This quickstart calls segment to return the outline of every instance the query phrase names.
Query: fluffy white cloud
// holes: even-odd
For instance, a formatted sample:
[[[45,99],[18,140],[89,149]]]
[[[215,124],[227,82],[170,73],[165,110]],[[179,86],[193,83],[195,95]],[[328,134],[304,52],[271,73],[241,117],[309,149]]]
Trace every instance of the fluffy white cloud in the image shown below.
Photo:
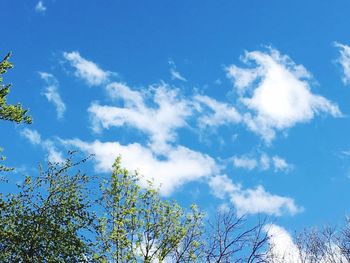
[[[35,11],[40,13],[44,13],[47,9],[43,2],[44,1],[38,1],[38,2],[35,7]]]
[[[273,224],[269,224],[264,227],[264,229],[269,237],[269,245],[271,249],[270,253],[274,258],[277,262],[292,263],[300,263],[302,262],[300,257],[299,250],[290,234],[283,228],[277,225]]]
[[[111,98],[118,99],[124,103],[123,107],[111,106],[104,106],[97,103],[91,104],[88,110],[91,116],[92,123],[94,131],[98,131],[102,128],[107,129],[114,126],[117,127],[128,125],[141,131],[150,136],[151,145],[153,150],[160,153],[167,151],[169,147],[168,143],[175,141],[176,137],[175,130],[186,125],[186,118],[192,114],[192,110],[187,100],[180,99],[177,91],[164,84],[154,87],[150,89],[152,96],[152,103],[156,105],[154,107],[146,105],[147,95],[138,91],[134,91],[124,84],[118,83],[112,83],[107,86],[107,90]]]
[[[229,178],[225,175],[221,176],[215,176],[210,179],[209,184],[214,195],[219,198],[223,199],[228,197],[234,206],[236,210],[238,215],[264,213],[270,215],[280,216],[285,213],[293,215],[303,210],[302,208],[297,206],[292,198],[275,195],[266,192],[264,188],[260,185],[253,189],[243,189],[240,184],[236,184]]]
[[[275,195],[265,191],[264,186],[258,186],[254,189],[243,189],[230,195],[232,202],[237,210],[237,213],[242,215],[245,214],[252,214],[265,213],[269,215],[281,216],[282,214],[287,213],[294,215],[297,213],[302,211],[303,209],[297,206],[292,198]]]
[[[81,150],[90,154],[94,154],[96,163],[95,169],[98,171],[109,172],[116,157],[122,155],[122,162],[125,167],[130,170],[139,170],[143,178],[142,183],[145,184],[145,180],[154,179],[155,184],[160,187],[160,191],[162,195],[170,195],[175,189],[188,182],[198,180],[209,176],[216,172],[217,166],[214,160],[207,155],[193,151],[183,146],[179,146],[170,149],[165,156],[157,156],[152,150],[137,143],[126,145],[122,145],[117,142],[105,142],[95,141],[90,143],[76,139],[72,140],[62,140],[65,145],[76,147]]]
[[[298,123],[307,122],[314,118],[314,115],[321,112],[327,113],[335,117],[342,116],[338,106],[320,95],[316,95],[311,92],[311,84],[310,86],[311,74],[301,65],[297,65],[287,56],[283,56],[277,50],[271,49],[269,53],[259,52],[261,51],[246,52],[242,60],[245,64],[249,65],[254,61],[256,68],[239,68],[234,65],[228,67],[227,72],[228,76],[232,79],[240,97],[239,101],[247,110],[243,117],[244,121],[249,129],[262,136],[267,143],[274,139],[276,130],[283,130],[291,127]]]
[[[335,43],[335,48],[336,46],[339,50],[340,55],[337,61],[342,67],[343,71],[342,82],[346,85],[350,83],[350,46],[336,42]]]
[[[193,99],[194,99],[194,106],[199,113],[198,120],[199,125],[201,128],[217,126],[223,125],[236,124],[242,120],[241,116],[235,108],[225,103],[220,102],[214,99],[207,96],[200,95],[196,95]]]
[[[74,51],[72,52],[64,52],[63,55],[65,59],[69,62],[70,62],[71,66],[75,68],[75,76],[82,79],[83,80],[90,86],[96,86],[107,83],[109,79],[109,78],[113,73],[111,72],[102,70],[97,64],[82,57],[81,56],[78,51]]]
[[[41,146],[47,153],[47,159],[49,162],[56,163],[60,163],[64,162],[64,159],[61,152],[58,150],[53,141],[49,140],[50,139],[42,140],[41,136],[38,131],[26,128],[21,131],[21,135],[27,139],[28,139],[31,144]]]
[[[62,100],[60,95],[58,91],[58,88],[59,84],[57,80],[52,74],[44,72],[39,72],[40,77],[45,81],[47,85],[44,90],[43,94],[47,99],[50,102],[54,105],[56,109],[57,117],[59,119],[63,118],[64,113],[66,109],[65,103]]]

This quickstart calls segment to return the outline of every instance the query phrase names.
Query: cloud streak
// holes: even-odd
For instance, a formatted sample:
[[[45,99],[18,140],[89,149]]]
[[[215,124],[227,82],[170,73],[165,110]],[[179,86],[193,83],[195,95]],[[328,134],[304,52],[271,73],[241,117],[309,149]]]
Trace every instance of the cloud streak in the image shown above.
[[[350,47],[344,44],[338,43],[340,42],[335,42],[334,45],[337,49],[338,47],[339,54],[339,58],[338,56],[337,63],[342,67],[343,73],[342,80],[345,85],[346,85],[350,84]]]
[[[60,163],[64,162],[64,159],[61,152],[58,150],[55,144],[52,140],[47,139],[43,140],[41,136],[37,130],[25,128],[21,131],[21,135],[25,138],[32,144],[38,146],[40,146],[43,150],[47,152],[47,159],[49,162],[56,163]]]
[[[108,83],[109,79],[113,74],[112,72],[106,71],[100,68],[97,64],[82,57],[78,51],[71,52],[63,52],[63,56],[70,64],[75,70],[74,74],[78,78],[82,79],[87,85],[92,86],[97,86]]]
[[[176,65],[174,61],[171,60],[168,62],[170,66],[170,71],[171,79],[174,80],[178,80],[180,81],[187,82],[187,79],[183,77],[180,73],[176,68]]]
[[[110,97],[116,101],[119,100],[123,102],[123,107],[104,105],[97,103],[92,103],[88,110],[91,117],[93,130],[98,132],[102,129],[107,129],[111,127],[116,127],[129,126],[138,129],[149,136],[152,149],[157,152],[166,152],[168,148],[168,144],[175,141],[176,137],[176,129],[186,126],[186,118],[192,114],[192,110],[188,102],[180,97],[177,90],[170,87],[164,83],[150,88],[152,101],[155,105],[154,107],[146,105],[148,99],[147,95],[132,89],[126,85],[121,83],[112,83],[107,86],[107,90]]]
[[[266,154],[267,153],[262,153],[260,157],[256,158],[249,156],[250,155],[234,156],[232,158],[234,167],[249,170],[259,169],[263,171],[270,169],[268,168],[273,168],[275,172],[283,172],[287,173],[293,169],[293,165],[289,164],[285,159],[277,155],[275,155],[271,157]]]
[[[58,119],[62,119],[66,110],[66,106],[64,102],[62,100],[60,95],[58,91],[59,84],[57,80],[52,74],[44,72],[39,72],[41,79],[45,81],[47,85],[43,94],[47,99],[50,102],[55,106]]]
[[[232,106],[226,103],[220,102],[208,96],[200,95],[195,95],[193,99],[195,108],[199,114],[197,122],[198,122],[200,128],[212,127],[216,127],[224,125],[228,125],[237,124],[241,122],[242,118],[239,112]]]

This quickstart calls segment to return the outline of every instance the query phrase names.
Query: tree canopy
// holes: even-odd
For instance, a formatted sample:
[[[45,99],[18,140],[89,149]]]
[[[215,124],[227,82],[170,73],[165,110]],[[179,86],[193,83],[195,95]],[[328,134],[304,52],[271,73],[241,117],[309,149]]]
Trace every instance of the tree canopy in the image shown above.
[[[263,262],[267,249],[267,236],[261,231],[264,224],[260,223],[251,227],[245,224],[244,218],[236,217],[234,211],[220,213],[216,221],[209,223],[210,227],[206,227],[205,214],[194,205],[187,209],[183,208],[176,202],[163,199],[150,181],[145,188],[140,187],[138,173],[132,173],[121,166],[121,159],[117,158],[110,176],[104,180],[96,180],[76,168],[87,160],[75,161],[71,154],[64,163],[49,163],[47,169],[40,169],[37,176],[27,176],[22,184],[18,184],[18,192],[6,195],[0,202],[0,262],[93,262],[97,263],[116,262],[124,263],[131,262],[153,263],[158,262]],[[98,183],[100,187],[90,192]]]
[[[7,104],[7,97],[10,92],[11,84],[5,84],[7,85],[2,84],[3,80],[3,76],[9,69],[13,68],[13,64],[9,60],[11,53],[8,53],[0,63],[0,120],[4,120],[11,121],[18,123],[25,123],[29,124],[32,123],[32,118],[28,114],[28,110],[23,108],[20,103],[14,104]]]
[[[3,85],[3,76],[9,69],[13,68],[13,64],[9,60],[11,53],[8,53],[0,63],[0,120],[4,120],[18,123],[23,123],[32,124],[32,118],[28,114],[28,110],[23,108],[20,103],[14,104],[7,104],[7,97],[10,92],[11,84]],[[3,165],[0,165],[0,172],[9,171],[13,169],[7,167]],[[6,157],[0,155],[0,161],[6,160]],[[0,153],[2,152],[2,148],[0,148]]]
[[[83,235],[82,231],[87,231],[91,228],[93,219],[88,209],[91,202],[87,199],[86,186],[89,177],[78,170],[72,173],[72,169],[85,161],[74,162],[71,155],[63,164],[53,163],[49,163],[47,169],[39,171],[38,175],[34,177],[26,176],[24,182],[18,185],[18,193],[9,194],[4,199],[0,201],[0,262],[81,262],[88,251],[88,240]]]

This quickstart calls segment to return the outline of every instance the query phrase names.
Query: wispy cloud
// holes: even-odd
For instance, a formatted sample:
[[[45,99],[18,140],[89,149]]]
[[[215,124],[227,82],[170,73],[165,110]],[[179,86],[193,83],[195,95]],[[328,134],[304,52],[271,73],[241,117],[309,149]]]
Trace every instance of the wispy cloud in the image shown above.
[[[299,123],[307,122],[314,118],[314,115],[321,112],[327,113],[335,117],[341,116],[341,112],[336,104],[319,95],[316,95],[311,92],[311,74],[301,65],[296,65],[288,56],[280,54],[276,49],[270,49],[269,52],[254,51],[252,52],[246,52],[242,59],[245,64],[250,65],[253,61],[257,66],[254,68],[240,68],[234,65],[227,68],[227,74],[233,81],[239,96],[239,102],[246,107],[246,113],[241,113],[244,121],[249,129],[262,136],[265,141],[269,143],[274,139],[276,131],[288,129]]]
[[[274,167],[275,171],[282,171],[287,172],[294,168],[293,167],[291,164],[287,163],[288,162],[284,159],[278,156],[274,156],[273,155],[272,160]]]
[[[185,82],[187,81],[187,79],[183,77],[180,73],[176,68],[177,68],[175,62],[171,60],[168,61],[168,62],[170,66],[170,74],[172,79],[175,80],[179,80]]]
[[[35,145],[39,145],[41,142],[41,135],[35,130],[30,129],[26,128],[21,131],[21,135],[28,139],[31,144]]]
[[[96,86],[107,83],[109,79],[114,73],[107,71],[105,71],[98,66],[97,64],[82,57],[78,51],[75,51],[71,52],[64,52],[63,55],[66,60],[71,64],[71,66],[75,68],[75,76],[83,80],[90,86]]]
[[[346,85],[350,84],[350,46],[345,45],[338,42],[335,42],[334,44],[336,48],[338,48],[340,54],[337,60],[337,64],[338,63],[341,65],[343,72],[342,80],[345,85]]]
[[[60,163],[64,162],[64,159],[61,152],[58,150],[55,144],[52,140],[47,139],[43,140],[40,134],[37,130],[25,128],[21,131],[21,135],[28,140],[31,144],[36,145],[42,147],[43,150],[47,152],[47,160],[50,162],[55,163],[59,162]]]
[[[58,91],[59,84],[57,80],[52,74],[44,72],[39,72],[40,77],[46,82],[47,86],[46,85],[45,90],[43,93],[49,102],[53,103],[56,109],[57,117],[58,119],[62,119],[66,108],[65,104],[62,100],[60,95]]]
[[[229,125],[236,124],[241,122],[242,118],[238,111],[232,106],[226,103],[220,102],[210,97],[202,95],[196,95],[193,99],[195,108],[199,113],[198,119],[198,123],[200,128],[213,127],[224,125]]]
[[[268,170],[269,168],[273,168],[275,172],[283,172],[287,173],[293,169],[293,165],[289,164],[285,159],[277,155],[275,155],[271,157],[266,154],[267,153],[263,153],[258,157],[254,157],[250,155],[234,156],[232,157],[233,163],[233,164],[236,168],[240,168],[249,170],[258,169],[263,170],[261,171]]]
[[[35,7],[35,11],[40,13],[44,13],[47,9],[46,6],[45,6],[43,1],[38,1]]]
[[[210,178],[209,185],[214,195],[219,198],[224,199],[228,198],[236,209],[238,215],[253,214],[265,213],[269,215],[280,216],[284,214],[289,214],[293,215],[302,211],[303,211],[303,208],[297,206],[292,198],[272,194],[266,191],[263,186],[259,185],[254,188],[243,189],[240,184],[236,184],[226,175],[219,175]]]
[[[247,157],[248,156],[243,156],[237,157],[239,156],[234,156],[233,158],[233,162],[234,166],[238,168],[242,168],[250,170],[255,169],[257,167],[258,163],[255,159]]]
[[[137,129],[149,135],[152,149],[158,152],[166,151],[170,142],[174,142],[176,138],[176,134],[175,130],[186,125],[186,118],[192,114],[192,110],[188,102],[180,97],[176,89],[171,89],[168,85],[164,84],[153,86],[148,90],[151,97],[138,91],[133,90],[125,84],[117,83],[112,83],[107,86],[107,90],[111,98],[123,101],[125,107],[108,106],[97,103],[92,103],[88,110],[91,116],[93,128],[96,132],[102,128],[107,129],[110,127],[120,127],[126,125]],[[154,107],[146,105],[148,98],[152,100]]]

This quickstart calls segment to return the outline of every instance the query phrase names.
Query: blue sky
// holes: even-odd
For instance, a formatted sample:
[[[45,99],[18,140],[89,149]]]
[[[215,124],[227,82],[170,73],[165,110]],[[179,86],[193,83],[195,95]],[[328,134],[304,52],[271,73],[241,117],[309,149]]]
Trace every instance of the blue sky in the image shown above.
[[[8,164],[18,168],[13,180],[20,180],[22,174],[34,173],[36,164],[46,159],[59,161],[68,149],[77,149],[86,154],[95,153],[90,172],[100,174],[107,173],[115,156],[121,153],[125,165],[131,169],[139,169],[145,178],[153,178],[157,184],[161,184],[161,193],[185,205],[194,202],[210,213],[219,207],[224,208],[234,206],[238,213],[254,217],[258,214],[267,214],[276,225],[291,232],[308,226],[340,223],[349,211],[348,191],[350,184],[350,102],[350,43],[349,20],[350,2],[345,0],[327,1],[254,1],[250,0],[218,1],[58,1],[51,0],[35,1],[1,0],[0,7],[3,22],[0,49],[3,56],[10,50],[15,68],[6,74],[5,81],[13,84],[10,102],[20,101],[29,108],[35,122],[29,126],[2,123],[1,137]]]

